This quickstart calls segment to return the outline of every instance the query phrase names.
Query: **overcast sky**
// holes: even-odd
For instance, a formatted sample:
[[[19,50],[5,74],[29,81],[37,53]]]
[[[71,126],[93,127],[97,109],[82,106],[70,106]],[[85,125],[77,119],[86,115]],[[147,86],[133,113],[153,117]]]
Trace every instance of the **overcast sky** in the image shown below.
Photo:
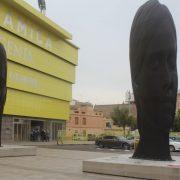
[[[73,98],[82,101],[88,101],[94,104],[107,104],[122,103],[125,98],[125,92],[131,88],[131,83],[129,61],[129,37],[131,25],[135,14],[139,6],[143,4],[147,0],[46,0],[47,8],[47,16],[61,26],[73,34],[73,43],[80,47],[79,54],[79,64],[76,71],[76,83],[73,87]],[[173,16],[176,25],[178,40],[178,46],[180,43],[180,0],[159,0],[163,3],[168,6]],[[38,0],[25,0],[36,8],[38,8],[37,3]],[[178,48],[178,67],[179,71],[180,60],[179,45]]]

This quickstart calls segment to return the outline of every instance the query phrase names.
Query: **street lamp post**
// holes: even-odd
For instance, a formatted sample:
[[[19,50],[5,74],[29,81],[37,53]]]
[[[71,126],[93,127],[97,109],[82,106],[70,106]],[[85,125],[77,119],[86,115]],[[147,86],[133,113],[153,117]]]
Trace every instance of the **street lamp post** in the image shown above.
[[[41,13],[45,15],[46,13],[46,5],[45,0],[38,0],[38,4],[41,11]]]

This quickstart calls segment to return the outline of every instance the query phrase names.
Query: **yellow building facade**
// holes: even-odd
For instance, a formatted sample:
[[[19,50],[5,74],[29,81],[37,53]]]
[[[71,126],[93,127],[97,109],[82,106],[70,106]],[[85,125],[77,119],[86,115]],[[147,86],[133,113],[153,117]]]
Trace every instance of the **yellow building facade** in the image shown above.
[[[7,97],[4,111],[2,135],[4,140],[29,140],[32,129],[35,128],[39,130],[43,128],[49,132],[51,139],[55,139],[57,130],[65,128],[65,121],[69,119],[69,106],[72,96],[72,85],[75,81],[75,68],[78,62],[78,47],[71,43],[72,35],[68,32],[56,24],[22,0],[0,0],[0,42],[4,45],[7,55],[8,62],[7,85]]]

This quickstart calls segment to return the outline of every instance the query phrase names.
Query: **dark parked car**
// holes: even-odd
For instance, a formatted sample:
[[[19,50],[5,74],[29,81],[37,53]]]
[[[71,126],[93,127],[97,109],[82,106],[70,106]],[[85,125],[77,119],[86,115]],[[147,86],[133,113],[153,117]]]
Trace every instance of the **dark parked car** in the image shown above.
[[[97,138],[95,141],[95,145],[99,146],[101,148],[107,147],[110,148],[117,148],[126,149],[130,149],[134,148],[134,140],[129,140],[123,137],[111,136],[102,136],[104,137]]]

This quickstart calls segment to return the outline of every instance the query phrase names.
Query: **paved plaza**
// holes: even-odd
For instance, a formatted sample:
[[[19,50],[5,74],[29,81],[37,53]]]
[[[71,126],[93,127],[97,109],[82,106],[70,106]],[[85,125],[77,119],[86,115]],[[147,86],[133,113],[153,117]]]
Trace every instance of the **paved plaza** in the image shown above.
[[[122,178],[114,176],[109,176],[93,174],[83,173],[82,170],[82,160],[89,159],[118,155],[114,153],[94,152],[80,151],[76,151],[57,149],[41,148],[37,148],[37,156],[21,157],[16,157],[0,158],[0,179],[3,180],[41,180],[54,180],[58,179],[65,180],[133,180],[130,178]]]

